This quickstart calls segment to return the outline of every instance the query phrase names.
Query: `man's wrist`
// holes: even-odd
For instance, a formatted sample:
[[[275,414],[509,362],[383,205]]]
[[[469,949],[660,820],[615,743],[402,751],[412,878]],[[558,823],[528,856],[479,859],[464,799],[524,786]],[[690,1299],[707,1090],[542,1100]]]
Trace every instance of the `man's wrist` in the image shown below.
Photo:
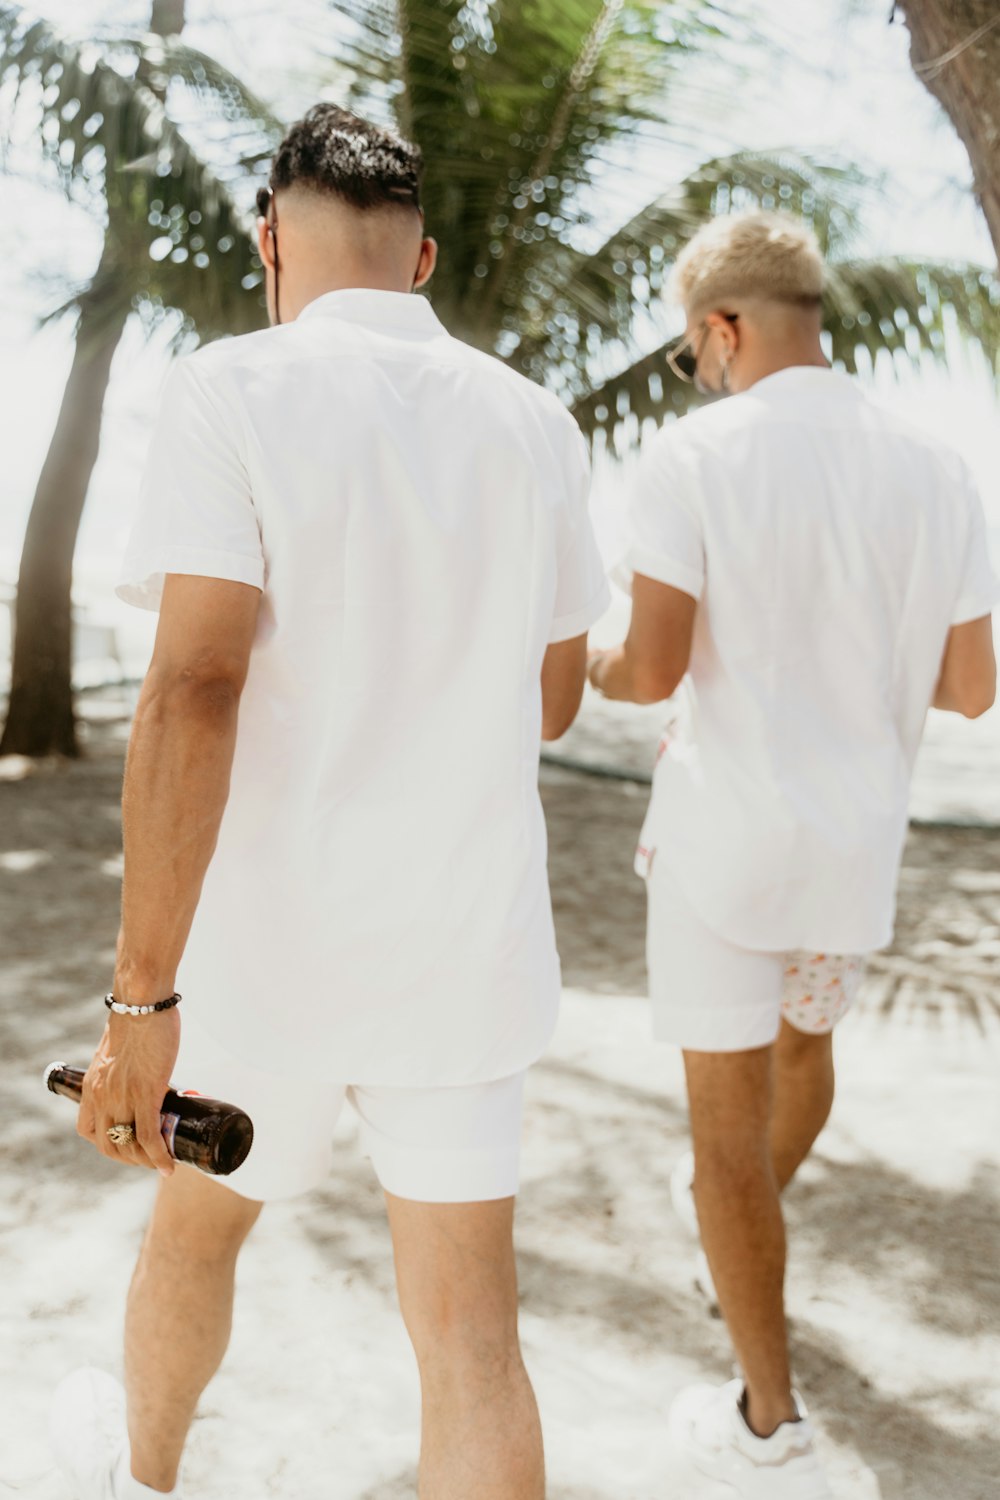
[[[173,995],[176,990],[176,973],[164,970],[143,969],[129,964],[119,964],[115,972],[111,993],[116,1001],[130,1005],[152,1005]]]

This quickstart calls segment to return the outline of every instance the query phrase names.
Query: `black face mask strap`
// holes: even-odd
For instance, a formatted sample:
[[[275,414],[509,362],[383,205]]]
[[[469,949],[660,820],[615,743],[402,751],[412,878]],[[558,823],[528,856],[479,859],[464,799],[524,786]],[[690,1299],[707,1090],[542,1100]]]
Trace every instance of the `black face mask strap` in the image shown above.
[[[274,260],[273,274],[274,282],[274,320],[276,326],[281,324],[279,304],[279,263],[276,214],[274,220],[269,222],[269,230],[271,237]]]

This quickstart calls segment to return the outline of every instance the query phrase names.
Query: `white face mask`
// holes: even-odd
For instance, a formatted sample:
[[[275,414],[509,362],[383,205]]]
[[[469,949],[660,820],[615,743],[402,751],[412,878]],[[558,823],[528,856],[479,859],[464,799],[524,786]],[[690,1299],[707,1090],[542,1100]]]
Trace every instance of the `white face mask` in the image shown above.
[[[694,385],[701,395],[717,398],[731,395],[730,384],[730,369],[736,353],[727,353],[719,362],[720,377],[718,387],[712,387],[703,378],[699,370],[707,349],[703,347],[700,354],[694,375]],[[735,314],[728,319],[734,325],[738,319]],[[710,342],[710,334],[705,340],[705,346]]]
[[[733,394],[730,388],[730,368],[732,361],[732,356],[720,364],[720,383],[718,388],[711,387],[704,381],[699,371],[696,370],[693,382],[697,391],[704,396],[718,398]]]

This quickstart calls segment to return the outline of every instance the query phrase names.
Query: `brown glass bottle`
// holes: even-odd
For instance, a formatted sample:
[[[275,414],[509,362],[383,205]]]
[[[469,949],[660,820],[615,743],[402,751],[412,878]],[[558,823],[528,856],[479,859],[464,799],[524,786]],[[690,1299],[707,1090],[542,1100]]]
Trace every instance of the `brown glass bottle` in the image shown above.
[[[211,1175],[228,1175],[241,1165],[248,1155],[253,1139],[253,1125],[249,1116],[233,1105],[195,1094],[179,1093],[171,1089],[164,1097],[161,1114],[161,1131],[170,1153],[176,1160],[188,1163]],[[44,1078],[49,1090],[80,1103],[85,1070],[70,1067],[63,1063],[52,1063],[45,1071]]]

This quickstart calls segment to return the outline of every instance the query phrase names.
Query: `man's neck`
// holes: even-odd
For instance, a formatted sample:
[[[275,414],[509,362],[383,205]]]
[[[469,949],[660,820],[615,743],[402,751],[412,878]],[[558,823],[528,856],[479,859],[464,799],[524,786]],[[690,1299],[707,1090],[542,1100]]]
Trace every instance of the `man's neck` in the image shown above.
[[[305,307],[320,297],[337,291],[358,290],[390,292],[409,294],[413,288],[406,281],[405,276],[388,272],[383,276],[371,271],[363,279],[318,277],[296,285],[290,289],[286,300],[285,288],[282,286],[282,321],[293,321]]]
[[[830,368],[830,364],[819,343],[808,342],[797,348],[783,348],[780,353],[769,354],[763,351],[739,371],[739,384],[732,386],[734,390],[747,390],[759,381],[784,369],[804,367]]]

